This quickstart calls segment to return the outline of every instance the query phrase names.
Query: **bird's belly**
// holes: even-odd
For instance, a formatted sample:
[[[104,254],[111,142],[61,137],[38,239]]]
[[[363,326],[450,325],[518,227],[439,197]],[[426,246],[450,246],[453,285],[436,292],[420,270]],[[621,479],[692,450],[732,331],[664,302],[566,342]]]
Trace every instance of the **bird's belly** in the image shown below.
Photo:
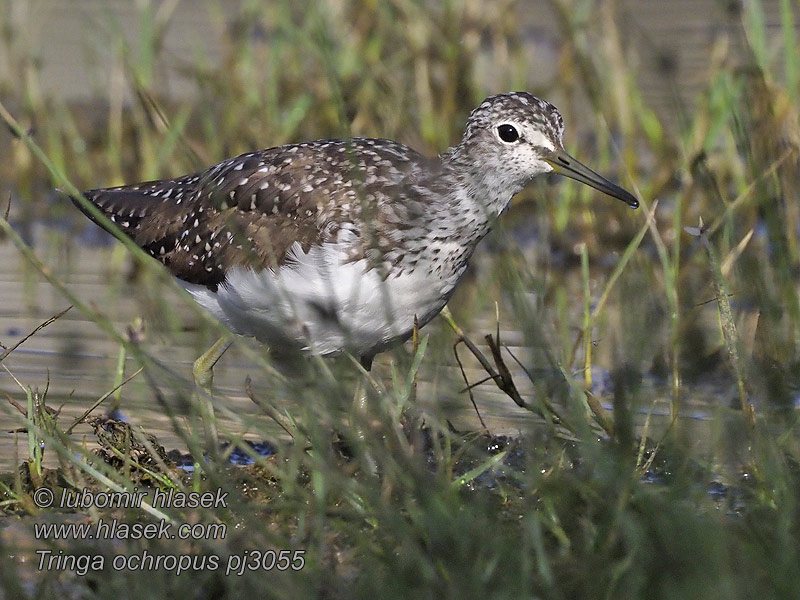
[[[325,355],[346,350],[358,356],[371,355],[384,349],[395,341],[406,340],[413,330],[415,315],[422,326],[440,311],[451,295],[461,273],[452,273],[444,277],[423,266],[384,278],[378,269],[370,268],[367,261],[344,262],[344,255],[334,247],[313,249],[307,254],[295,253],[295,260],[276,271],[237,268],[228,273],[225,282],[214,292],[204,287],[183,283],[199,304],[235,332],[255,337],[277,349],[283,344],[292,343]]]

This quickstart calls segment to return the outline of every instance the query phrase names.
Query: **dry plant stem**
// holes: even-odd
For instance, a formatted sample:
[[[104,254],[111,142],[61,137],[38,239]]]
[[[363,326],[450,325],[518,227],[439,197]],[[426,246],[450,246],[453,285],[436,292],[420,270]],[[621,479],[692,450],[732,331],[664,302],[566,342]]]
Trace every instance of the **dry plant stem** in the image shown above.
[[[101,397],[74,422],[65,432],[68,436],[72,431],[73,429],[87,418],[97,407],[123,387],[143,371],[143,367],[141,367],[127,378]]]
[[[64,295],[79,310],[90,316],[93,321],[111,335],[114,340],[128,347],[129,342],[117,332],[109,320],[76,297],[51,271],[47,266],[42,263],[32,250],[19,236],[13,229],[7,219],[3,217],[0,221],[0,228],[8,236],[23,255],[43,277]],[[39,146],[32,140],[30,136],[17,122],[0,101],[0,116],[14,133],[30,148],[33,153],[46,167],[54,180],[65,187],[68,193],[77,197],[81,203],[87,205],[92,214],[105,224],[109,224],[116,237],[122,241],[138,259],[146,255],[98,210],[82,197],[81,193],[61,174]],[[136,353],[136,358],[143,362],[144,357],[133,344],[129,345]]]
[[[180,477],[173,477],[169,475],[172,471],[149,440],[143,427],[139,426],[140,437],[139,442],[143,445],[153,461],[154,461],[161,471],[161,473],[152,473],[153,478],[160,481],[165,485],[185,490],[186,486],[181,482]],[[143,468],[139,464],[137,468]]]
[[[488,432],[488,428],[483,420],[474,398],[472,391],[472,388],[492,379],[491,375],[473,384],[470,384],[461,360],[458,354],[458,350],[457,348],[460,343],[465,343],[464,338],[458,337],[453,345],[453,352],[461,373],[463,380],[467,386],[465,390],[468,394],[471,402],[480,422],[482,427]]]
[[[523,408],[529,408],[524,400],[519,393],[513,380],[512,376],[503,359],[499,348],[491,333],[484,336],[491,352],[497,368],[497,373],[492,376],[499,389],[506,393],[517,405]]]
[[[712,236],[726,221],[734,211],[741,207],[744,203],[757,188],[760,183],[768,178],[773,177],[778,168],[795,153],[795,149],[790,147],[777,158],[773,162],[770,166],[759,174],[747,187],[741,194],[731,202],[727,203],[723,212],[706,231],[707,236]]]
[[[252,388],[252,379],[248,376],[245,381],[245,392],[248,398],[257,406],[266,411],[268,416],[282,429],[288,434],[293,441],[295,438],[295,434],[285,422],[283,417],[274,406],[257,401]]]
[[[664,274],[666,298],[670,319],[671,386],[671,401],[670,410],[673,424],[677,427],[681,404],[679,362],[678,358],[680,338],[678,333],[680,318],[680,309],[677,278],[680,264],[679,245],[674,246],[676,253],[671,255],[657,226],[654,216],[655,204],[652,214],[647,220],[647,226],[651,233]],[[675,211],[675,219],[680,218],[681,212]],[[680,221],[674,221],[677,227]]]
[[[7,394],[4,395],[8,403],[16,409],[23,417],[27,419],[29,418],[28,409],[17,401]],[[63,403],[58,409],[54,409],[44,404],[43,409],[47,414],[55,420],[59,416],[61,411],[63,408]],[[11,431],[13,432],[27,432],[27,428],[18,428]],[[18,386],[20,382],[14,378]],[[4,368],[7,373],[11,374],[8,370]]]
[[[592,330],[594,325],[591,314],[591,296],[588,251],[586,245],[582,243],[581,248],[581,276],[583,284],[584,294],[584,319],[582,331],[582,335],[584,340],[584,362],[583,366],[584,384],[584,389],[588,391],[592,386],[592,361],[593,349]]]
[[[162,367],[148,355],[135,343],[126,336],[119,333],[108,318],[82,301],[59,279],[52,272],[47,266],[43,264],[33,251],[19,236],[6,219],[0,219],[0,230],[6,233],[28,262],[51,284],[61,293],[80,311],[89,316],[91,320],[105,331],[118,343],[124,346],[129,354],[135,358],[141,365]],[[169,403],[160,391],[156,382],[146,369],[144,375],[156,399],[170,420],[176,432],[181,432],[184,430],[177,421]],[[188,434],[180,436],[187,444],[191,452],[196,456],[202,455],[202,451]]]
[[[118,332],[109,319],[82,301],[59,279],[53,274],[49,267],[42,263],[33,251],[19,236],[6,219],[0,219],[0,228],[12,241],[24,257],[43,277],[61,293],[80,311],[87,315],[93,322],[104,330],[118,343],[126,346],[137,359],[143,363],[149,362],[143,353],[123,335]]]
[[[455,323],[449,310],[445,307],[441,314],[455,332],[458,338],[454,345],[454,351],[459,343],[464,343],[498,387],[508,395],[519,406],[526,409],[531,410],[531,409],[519,394],[512,380],[504,381],[502,376],[496,372],[491,363],[474,343],[464,333],[459,326]],[[486,337],[491,339],[491,333]],[[509,373],[506,367],[505,372]],[[455,357],[458,359],[457,352]]]
[[[754,229],[750,229],[731,252],[728,255],[721,264],[721,272],[724,277],[728,276],[734,264],[742,254],[754,235],[755,231]]]
[[[707,231],[701,224],[699,234],[699,238],[707,253],[712,273],[712,281],[717,299],[721,325],[726,346],[734,369],[741,408],[748,427],[752,429],[755,424],[755,413],[753,405],[749,402],[746,388],[743,365],[738,351],[739,339],[726,288],[724,279],[719,260],[708,238]]]
[[[573,433],[575,432],[575,428],[560,414],[546,397],[536,399],[544,406],[548,413],[553,424],[560,425]],[[502,346],[512,358],[521,370],[522,368],[529,380],[534,384],[536,380],[533,376],[514,353],[510,350],[508,346],[504,345]]]
[[[640,245],[647,231],[656,226],[655,217],[659,204],[659,199],[654,200],[651,208],[646,214],[645,222],[631,241],[626,248],[622,256],[612,272],[600,297],[595,304],[591,314],[591,318],[593,322],[597,319],[600,313],[605,306],[611,291],[632,257],[635,251]]]
[[[497,370],[475,344],[469,339],[455,322],[449,310],[446,306],[442,313],[443,317],[454,331],[458,337],[453,347],[455,356],[466,384],[472,402],[477,412],[477,408],[471,390],[473,386],[469,384],[464,369],[457,352],[458,343],[463,343],[477,359],[489,376],[484,381],[493,380],[499,389],[505,393],[520,407],[535,413],[549,422],[556,424],[563,424],[562,420],[549,403],[545,403],[549,414],[544,414],[539,407],[530,405],[520,396],[512,376],[501,355],[500,348],[491,334],[487,334],[485,338],[497,366]],[[480,419],[483,426],[485,427],[484,421]]]
[[[11,347],[1,353],[0,354],[0,363],[19,347],[29,339],[41,330],[56,321],[70,310],[72,307],[71,305],[62,311],[51,317],[39,325],[24,337]]]
[[[584,394],[588,405],[597,422],[609,437],[614,436],[614,428],[612,419],[608,416],[608,412],[604,408],[599,400],[594,395],[590,390],[584,390]]]

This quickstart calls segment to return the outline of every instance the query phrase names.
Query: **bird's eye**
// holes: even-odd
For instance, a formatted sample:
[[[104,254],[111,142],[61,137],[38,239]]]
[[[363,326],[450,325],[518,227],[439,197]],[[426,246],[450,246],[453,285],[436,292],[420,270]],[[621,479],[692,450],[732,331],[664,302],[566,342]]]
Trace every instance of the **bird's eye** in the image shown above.
[[[498,127],[498,133],[500,138],[505,142],[509,143],[517,141],[519,137],[518,131],[511,125],[507,124],[503,124]]]

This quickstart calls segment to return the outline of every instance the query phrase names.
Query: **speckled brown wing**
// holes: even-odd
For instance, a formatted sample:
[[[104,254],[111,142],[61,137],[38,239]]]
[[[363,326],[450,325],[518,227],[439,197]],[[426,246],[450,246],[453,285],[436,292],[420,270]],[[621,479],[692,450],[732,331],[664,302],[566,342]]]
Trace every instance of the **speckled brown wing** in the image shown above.
[[[202,172],[172,180],[163,180],[115,188],[91,190],[83,194],[150,255],[163,262],[174,275],[182,280],[216,289],[230,268],[246,265],[256,268],[277,268],[286,261],[294,243],[306,251],[312,246],[332,239],[345,222],[358,236],[360,224],[378,214],[388,195],[400,194],[405,181],[426,158],[402,145],[384,140],[323,140],[279,147],[246,154],[227,160]]]

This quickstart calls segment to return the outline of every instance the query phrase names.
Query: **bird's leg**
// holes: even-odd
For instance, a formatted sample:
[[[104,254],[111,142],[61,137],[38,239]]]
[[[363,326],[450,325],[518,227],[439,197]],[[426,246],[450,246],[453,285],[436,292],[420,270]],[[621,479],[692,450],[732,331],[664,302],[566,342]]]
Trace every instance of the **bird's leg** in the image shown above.
[[[362,415],[367,413],[367,389],[362,378],[359,378],[356,390],[355,405]],[[358,359],[361,365],[368,374],[371,370],[372,364],[374,356],[372,354],[367,356],[362,356]]]
[[[359,377],[354,395],[354,405],[355,413],[364,419],[364,423],[368,422],[368,391],[363,377]],[[377,473],[377,464],[368,449],[364,454],[364,457],[367,469],[373,474]],[[360,356],[359,361],[364,370],[370,372],[374,356]],[[356,430],[357,436],[363,441],[366,436],[360,424],[356,424]]]
[[[416,398],[418,378],[418,371],[416,371],[411,382],[411,389],[408,398],[408,404],[403,410],[400,416],[400,424],[406,437],[410,444],[410,449],[414,454],[418,454],[424,451],[423,429],[424,423],[419,412],[419,408],[416,404]],[[420,347],[420,342],[419,321],[415,313],[412,332],[412,356],[416,357]]]
[[[195,384],[195,394],[201,414],[206,433],[212,445],[214,454],[218,451],[219,445],[211,391],[213,376],[213,367],[230,346],[232,342],[223,337],[215,342],[209,349],[193,363],[193,376]]]
[[[231,345],[233,343],[223,337],[215,342],[209,349],[194,362],[193,367],[193,376],[195,384],[198,388],[203,390],[210,395],[213,378],[213,368],[218,361]]]

